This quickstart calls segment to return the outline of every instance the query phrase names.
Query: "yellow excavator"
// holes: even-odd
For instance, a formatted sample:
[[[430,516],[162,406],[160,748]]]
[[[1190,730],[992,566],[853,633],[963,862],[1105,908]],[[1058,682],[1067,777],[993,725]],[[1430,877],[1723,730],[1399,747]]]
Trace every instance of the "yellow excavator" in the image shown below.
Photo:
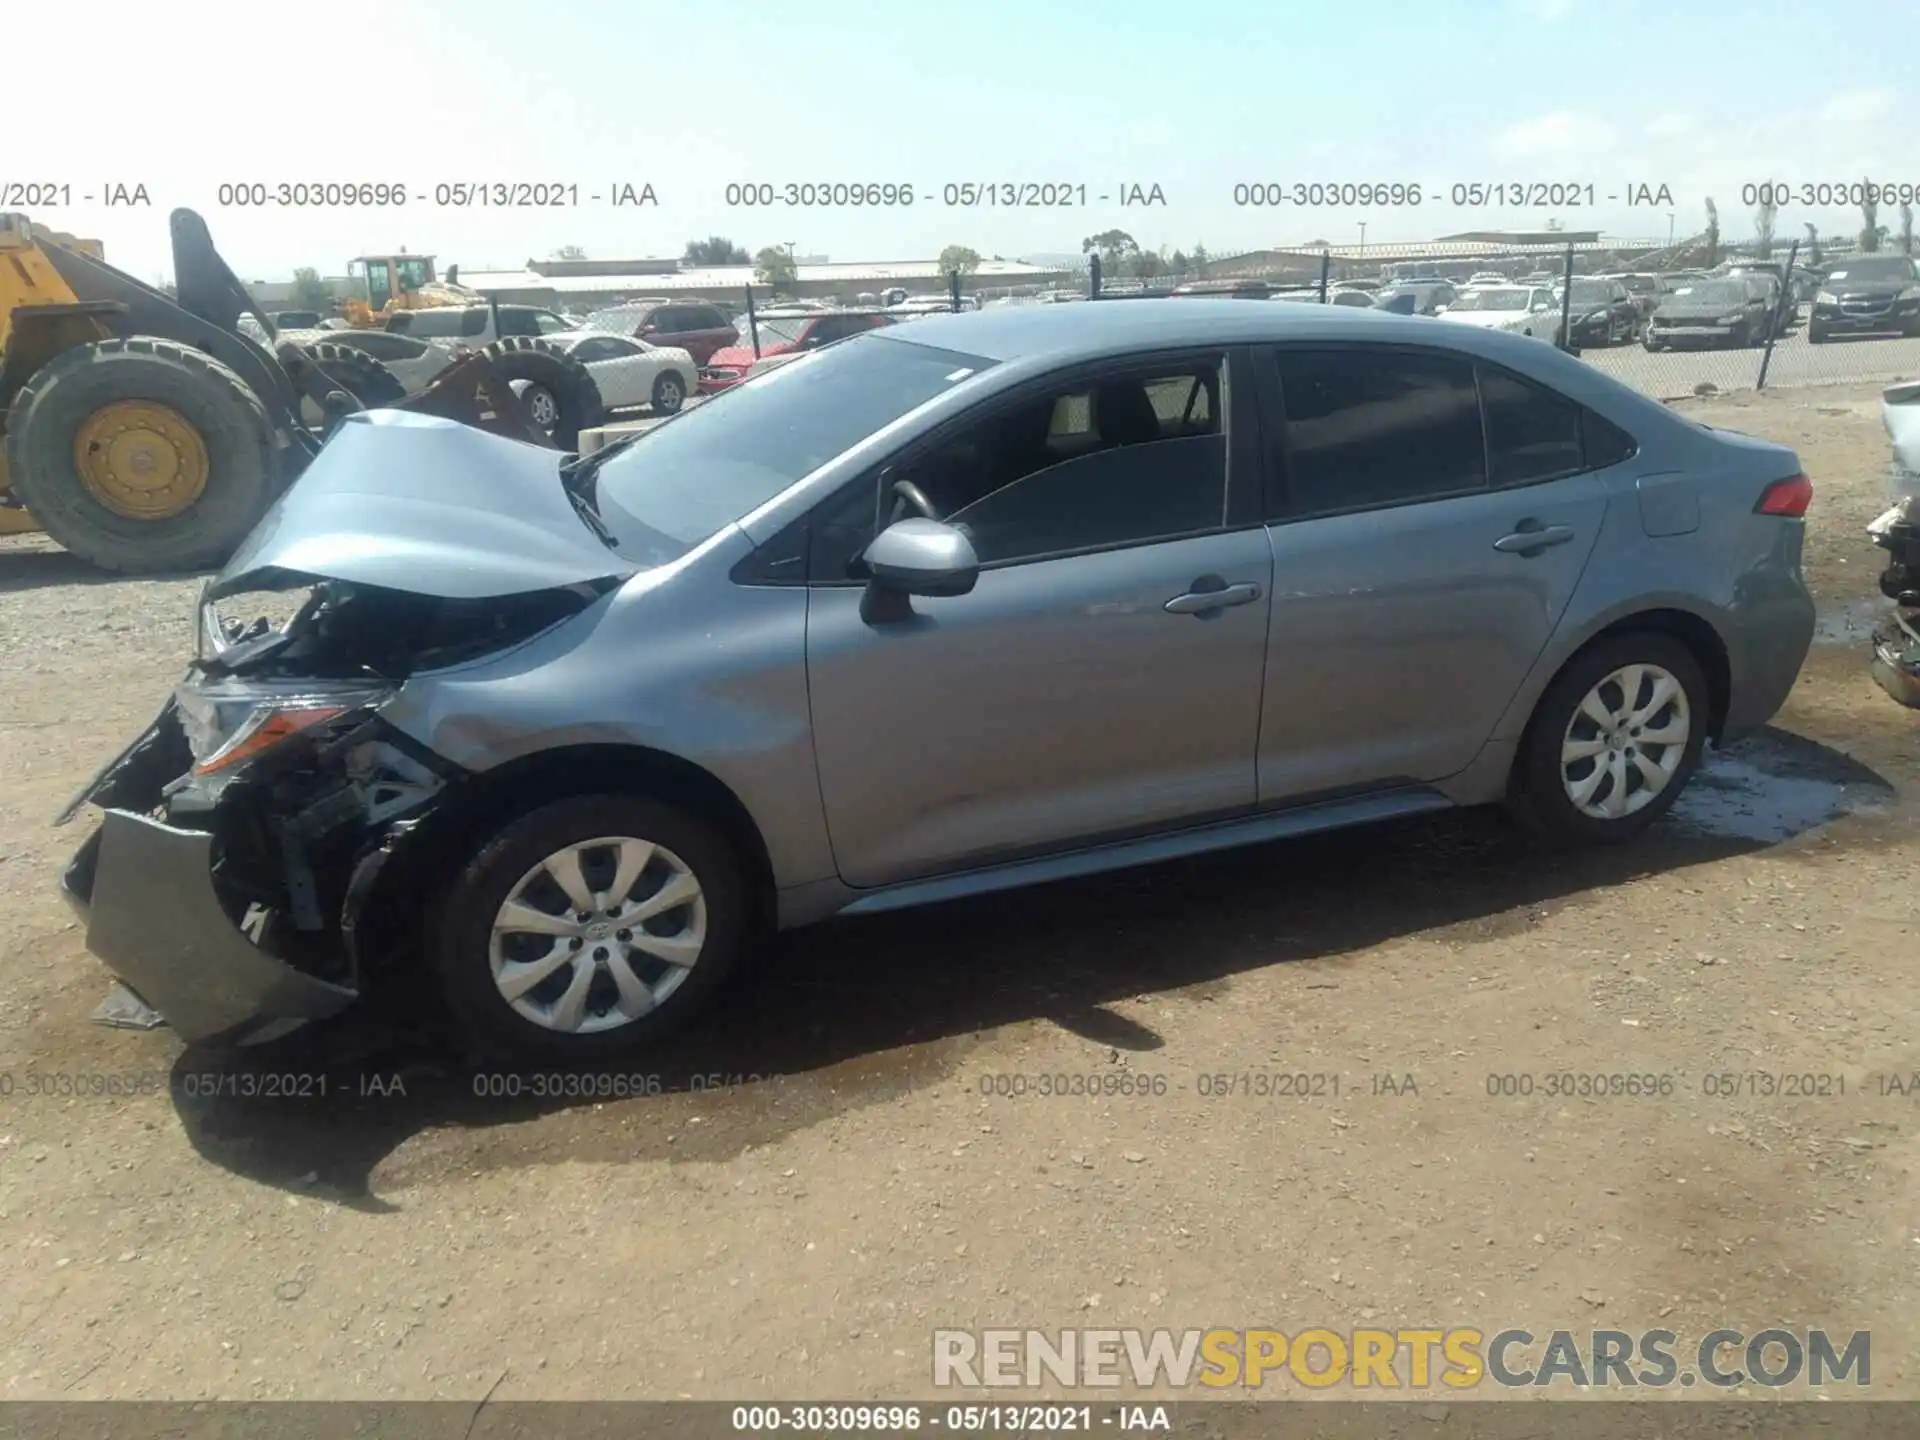
[[[380,405],[432,414],[533,443],[572,449],[580,428],[600,423],[604,411],[589,372],[557,351],[492,348],[458,360],[415,396],[369,354],[346,344],[283,338],[215,249],[203,218],[183,208],[170,216],[175,285],[169,294],[107,264],[101,245],[35,225],[24,215],[0,212],[0,535],[42,530],[69,551],[105,569],[140,573],[192,571],[222,564],[321,447],[334,424],[353,410]],[[566,423],[548,434],[530,423],[510,385],[518,377],[576,397]],[[238,323],[244,313],[261,325],[266,344],[246,336]]]
[[[485,304],[484,295],[456,284],[457,268],[443,281],[436,276],[433,256],[403,252],[397,254],[360,256],[349,262],[348,277],[366,294],[350,296],[340,307],[342,316],[355,328],[381,328],[387,316],[394,311]]]

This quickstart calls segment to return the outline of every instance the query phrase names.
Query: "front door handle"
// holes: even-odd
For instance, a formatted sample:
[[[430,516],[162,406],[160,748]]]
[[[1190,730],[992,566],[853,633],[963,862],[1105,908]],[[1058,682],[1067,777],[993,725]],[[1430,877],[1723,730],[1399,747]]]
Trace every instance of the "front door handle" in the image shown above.
[[[1207,589],[1198,588],[1175,597],[1165,603],[1164,608],[1168,613],[1182,615],[1201,614],[1253,602],[1261,598],[1261,588],[1252,582]]]
[[[1530,558],[1550,547],[1566,543],[1575,538],[1575,528],[1564,525],[1542,525],[1536,521],[1521,521],[1514,532],[1504,536],[1494,542],[1494,549]]]

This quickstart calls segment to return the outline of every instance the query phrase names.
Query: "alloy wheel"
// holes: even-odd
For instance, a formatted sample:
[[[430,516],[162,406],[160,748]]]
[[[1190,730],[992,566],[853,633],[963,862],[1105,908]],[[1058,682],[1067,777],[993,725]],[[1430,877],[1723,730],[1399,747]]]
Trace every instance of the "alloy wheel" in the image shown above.
[[[489,951],[492,976],[499,994],[520,1016],[545,1029],[562,1034],[590,1034],[616,1029],[658,1009],[680,988],[700,958],[708,930],[707,902],[702,886],[684,859],[665,847],[636,836],[606,836],[568,845],[529,869],[511,889],[493,920]]]
[[[1615,820],[1636,813],[1662,795],[1684,759],[1692,733],[1690,707],[1684,685],[1661,665],[1641,663],[1618,667],[1595,684],[1574,711],[1563,737],[1560,755],[1561,779],[1568,797],[1583,814],[1600,820]]]

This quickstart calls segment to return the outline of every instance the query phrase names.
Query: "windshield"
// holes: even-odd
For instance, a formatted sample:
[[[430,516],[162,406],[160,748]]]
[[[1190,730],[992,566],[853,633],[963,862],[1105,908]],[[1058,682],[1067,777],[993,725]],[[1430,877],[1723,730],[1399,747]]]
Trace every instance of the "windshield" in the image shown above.
[[[753,343],[753,330],[757,327],[759,346],[764,349],[772,345],[797,343],[813,316],[757,317],[752,328],[744,315],[739,318],[736,327],[740,333],[738,344],[750,348]]]
[[[1683,302],[1724,305],[1745,303],[1748,293],[1743,283],[1731,281],[1714,281],[1683,286],[1674,292],[1674,298]]]
[[[781,491],[869,436],[996,363],[984,358],[875,335],[854,338],[774,369],[651,430],[598,469],[596,502],[623,555],[649,565],[666,564],[778,495]]]
[[[1914,262],[1908,258],[1888,256],[1851,259],[1843,266],[1832,271],[1828,277],[1830,281],[1883,282],[1913,279],[1915,273]]]
[[[1658,287],[1652,276],[1635,275],[1621,278],[1620,282],[1631,294],[1648,294],[1655,293]]]
[[[1590,306],[1604,306],[1610,304],[1613,298],[1609,285],[1605,282],[1589,280],[1585,281],[1575,280],[1572,287],[1572,300],[1575,305]]]
[[[1517,288],[1500,287],[1473,290],[1463,293],[1449,307],[1450,311],[1519,311],[1528,309],[1529,290]]]

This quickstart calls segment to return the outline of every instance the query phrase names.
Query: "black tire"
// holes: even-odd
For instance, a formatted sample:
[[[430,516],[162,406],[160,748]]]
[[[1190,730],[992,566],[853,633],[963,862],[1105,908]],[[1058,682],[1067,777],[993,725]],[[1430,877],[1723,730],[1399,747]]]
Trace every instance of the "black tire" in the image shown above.
[[[1591,645],[1570,660],[1539,700],[1516,756],[1507,799],[1508,810],[1529,830],[1552,845],[1565,846],[1618,842],[1641,833],[1671,807],[1697,768],[1710,720],[1710,695],[1701,665],[1685,644],[1670,635],[1651,631],[1618,635]],[[1562,777],[1561,747],[1577,711],[1589,692],[1620,668],[1637,664],[1658,665],[1679,682],[1689,714],[1689,729],[1682,751],[1663,788],[1639,809],[1616,819],[1587,815],[1569,796]],[[1603,780],[1598,794],[1605,794],[1612,782]]]
[[[13,489],[53,539],[76,556],[104,569],[132,573],[162,573],[205,569],[222,564],[261,518],[279,489],[274,433],[260,401],[235,371],[197,349],[149,335],[74,346],[44,365],[15,396],[8,412],[6,450]],[[166,518],[146,519],[119,513],[98,500],[82,480],[73,453],[82,423],[107,404],[147,400],[171,408],[197,431],[208,458],[203,492],[185,509]]]
[[[1829,337],[1829,332],[1817,324],[1810,322],[1808,327],[1806,336],[1808,343],[1816,345],[1826,343]]]
[[[300,346],[302,352],[312,364],[340,388],[346,391],[366,409],[395,405],[407,397],[406,387],[382,362],[350,343],[324,341]]]
[[[515,336],[497,340],[482,351],[505,381],[524,380],[547,391],[556,402],[557,419],[549,434],[561,449],[577,450],[580,432],[603,424],[607,413],[597,384],[585,366],[557,348],[534,337]]]
[[[686,399],[686,387],[677,372],[669,371],[657,377],[651,393],[651,408],[658,414],[673,414],[678,412]]]
[[[737,856],[716,827],[681,809],[636,795],[602,794],[563,798],[519,816],[487,840],[454,879],[436,909],[445,919],[433,941],[432,960],[444,997],[475,1051],[486,1058],[589,1062],[634,1054],[684,1026],[727,980],[756,934],[755,908]],[[561,1033],[522,1016],[499,992],[492,975],[490,947],[494,917],[521,878],[551,855],[585,840],[625,835],[651,841],[682,859],[699,883],[705,902],[707,932],[697,959],[658,1008],[611,1029],[593,1033]],[[613,984],[608,975],[594,980],[597,995]],[[559,972],[562,986],[571,967]]]

